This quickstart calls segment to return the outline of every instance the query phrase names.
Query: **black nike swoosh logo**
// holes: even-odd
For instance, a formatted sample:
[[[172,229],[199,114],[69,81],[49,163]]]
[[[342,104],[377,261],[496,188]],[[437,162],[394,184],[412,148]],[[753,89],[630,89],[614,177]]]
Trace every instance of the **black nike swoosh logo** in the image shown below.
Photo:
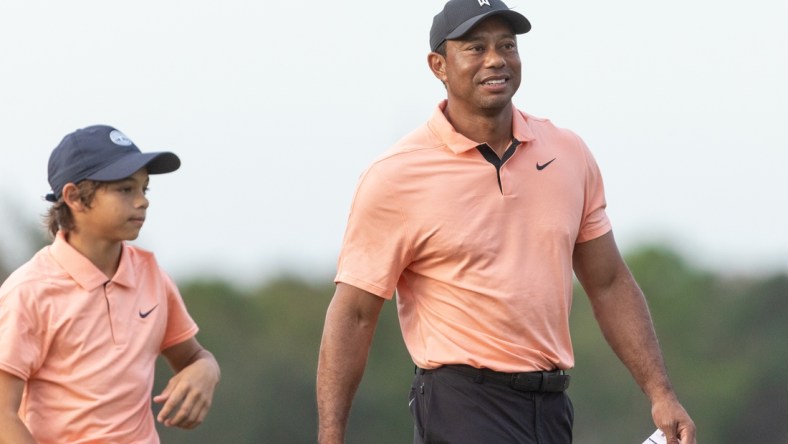
[[[552,162],[556,160],[556,158],[553,158],[553,159],[544,164],[540,165],[537,161],[536,166],[537,170],[541,171],[551,164]]]
[[[144,319],[145,318],[149,316],[158,306],[158,304],[156,304],[156,305],[146,312],[139,311],[139,316]]]

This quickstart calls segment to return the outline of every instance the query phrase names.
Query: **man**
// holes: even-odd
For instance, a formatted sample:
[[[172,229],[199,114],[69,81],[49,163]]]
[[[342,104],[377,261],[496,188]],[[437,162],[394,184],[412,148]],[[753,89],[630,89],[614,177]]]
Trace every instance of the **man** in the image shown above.
[[[380,308],[396,289],[399,315],[405,343],[417,368],[409,400],[415,426],[414,443],[570,443],[573,411],[565,392],[570,378],[563,372],[574,365],[568,325],[573,270],[588,294],[604,336],[652,402],[652,418],[671,443],[695,444],[695,427],[670,385],[644,297],[620,256],[605,211],[605,197],[598,167],[583,142],[574,134],[515,109],[511,100],[520,85],[521,64],[515,35],[530,31],[530,21],[498,0],[450,0],[432,22],[428,63],[433,73],[444,85],[448,94],[428,123],[400,141],[365,172],[358,184],[339,261],[336,292],[327,311],[317,376],[320,443],[342,443],[352,399],[362,376]]]

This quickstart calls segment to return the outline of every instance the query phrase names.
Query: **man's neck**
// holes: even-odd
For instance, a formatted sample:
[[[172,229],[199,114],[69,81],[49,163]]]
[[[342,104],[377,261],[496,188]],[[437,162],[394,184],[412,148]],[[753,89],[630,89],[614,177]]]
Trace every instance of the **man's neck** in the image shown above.
[[[500,158],[511,144],[513,138],[512,127],[513,112],[511,104],[503,109],[489,112],[468,112],[464,110],[457,110],[451,106],[451,101],[444,110],[444,114],[456,131],[471,140],[489,145]]]

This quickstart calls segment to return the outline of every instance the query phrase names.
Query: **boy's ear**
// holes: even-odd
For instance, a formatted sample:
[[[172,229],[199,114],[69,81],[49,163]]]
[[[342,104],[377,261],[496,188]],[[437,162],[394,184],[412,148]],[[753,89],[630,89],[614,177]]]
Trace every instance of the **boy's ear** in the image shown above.
[[[69,207],[72,212],[84,212],[87,208],[80,197],[80,192],[77,186],[73,183],[67,183],[63,188],[62,196],[65,204]]]

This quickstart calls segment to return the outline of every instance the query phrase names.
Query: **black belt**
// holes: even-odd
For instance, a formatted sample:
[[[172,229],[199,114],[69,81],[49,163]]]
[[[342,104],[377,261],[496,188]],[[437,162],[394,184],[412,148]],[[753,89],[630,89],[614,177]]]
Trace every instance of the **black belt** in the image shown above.
[[[437,370],[444,370],[451,371],[473,377],[475,382],[480,383],[487,381],[503,384],[508,386],[515,390],[526,392],[563,392],[569,387],[570,377],[562,370],[525,372],[519,373],[509,373],[499,372],[484,368],[480,369],[465,365],[454,364],[452,365],[445,365],[433,370],[428,370],[417,368],[417,372],[422,374]]]

